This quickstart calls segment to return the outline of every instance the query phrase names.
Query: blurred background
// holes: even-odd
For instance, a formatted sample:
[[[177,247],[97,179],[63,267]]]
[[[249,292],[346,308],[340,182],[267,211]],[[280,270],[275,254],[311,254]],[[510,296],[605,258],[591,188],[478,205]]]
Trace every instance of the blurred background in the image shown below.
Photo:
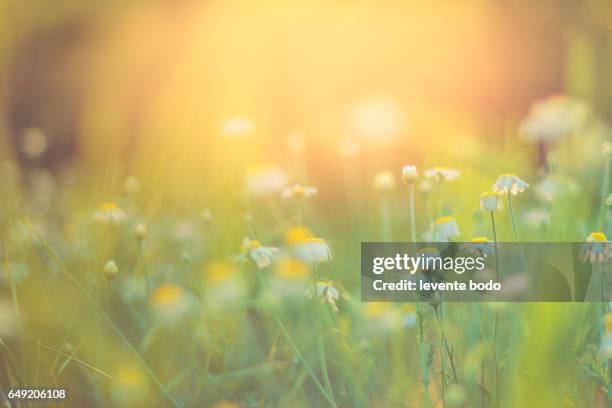
[[[408,190],[400,181],[402,165],[416,165],[420,176],[416,202],[416,232],[423,241],[437,215],[455,216],[460,242],[491,235],[489,214],[480,209],[479,198],[501,174],[514,173],[531,185],[515,202],[518,234],[522,241],[583,241],[594,230],[612,234],[612,198],[610,191],[611,132],[612,100],[612,1],[601,0],[338,1],[153,1],[0,0],[0,334],[9,333],[0,345],[0,385],[70,384],[75,394],[67,405],[126,406],[208,406],[232,398],[237,406],[321,406],[330,402],[333,387],[339,407],[418,406],[429,397],[431,407],[488,406],[608,406],[612,396],[608,360],[612,353],[612,316],[595,304],[439,305],[362,304],[359,300],[359,253],[361,241],[409,240]],[[257,277],[278,274],[276,259],[271,268],[254,265],[246,254],[257,245],[242,241],[245,235],[288,252],[298,239],[322,237],[334,256],[318,272],[334,290],[322,296],[323,329],[314,330],[311,300],[300,293],[288,302],[281,291],[270,293]],[[230,296],[211,309],[205,284],[231,277]],[[313,198],[281,199],[282,188],[297,183],[319,189]],[[498,241],[515,240],[505,201],[503,211],[496,212]],[[424,169],[442,165],[460,170],[459,180],[423,179]],[[83,297],[63,275],[62,261],[92,298]],[[319,366],[321,349],[326,349],[331,382],[322,386],[325,369]],[[290,334],[316,373],[308,373],[288,338]],[[218,266],[239,254],[250,262]],[[446,356],[441,340],[445,330],[453,352]],[[316,278],[312,264],[294,269]],[[287,323],[287,336],[275,324],[281,320]],[[103,372],[75,363],[75,356]],[[448,373],[454,358],[459,375]]]

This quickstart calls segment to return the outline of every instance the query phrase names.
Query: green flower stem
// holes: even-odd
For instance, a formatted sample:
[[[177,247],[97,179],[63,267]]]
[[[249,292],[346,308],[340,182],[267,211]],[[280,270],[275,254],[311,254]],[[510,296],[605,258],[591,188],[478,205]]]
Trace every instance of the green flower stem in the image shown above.
[[[66,279],[71,282],[92,305],[98,314],[108,325],[129,349],[141,366],[149,376],[153,382],[159,389],[162,394],[170,401],[173,406],[180,407],[178,403],[168,391],[146,362],[119,328],[114,324],[110,318],[102,309],[91,294],[82,286],[71,272],[63,261],[55,251],[50,246],[46,239],[40,233],[30,222],[27,218],[25,220],[27,225],[35,234],[47,251],[51,257],[55,260]]]
[[[139,254],[141,263],[145,277],[147,292],[147,296],[149,296],[151,291],[151,287],[149,279],[149,275],[147,266],[144,254],[144,251],[143,240],[139,240]]]
[[[514,236],[515,240],[525,271],[527,271],[527,266],[520,242],[517,230],[515,218],[512,203],[512,194],[508,192],[508,200],[509,210],[511,221]]]
[[[274,314],[275,321],[279,327],[281,332],[290,346],[295,355],[298,359],[325,399],[329,402],[332,407],[336,408],[337,406],[331,394],[329,394],[324,386],[320,382],[312,369],[293,340],[288,330],[278,315]],[[268,289],[268,285],[262,271],[259,269],[259,275],[262,283],[265,288]]]
[[[323,376],[325,387],[327,392],[330,396],[335,407],[335,400],[329,377],[326,361],[321,320],[321,306],[318,297],[317,289],[318,275],[316,263],[314,261],[312,265],[314,285],[313,300],[315,304],[315,317],[317,328],[317,346],[319,357],[320,366]]]
[[[410,216],[411,234],[411,238],[413,245],[414,256],[416,254],[416,244],[417,240],[416,229],[415,206],[414,193],[414,183],[409,184],[410,208]]]
[[[608,194],[609,181],[611,168],[611,164],[612,154],[605,154],[604,172],[602,180],[600,203],[600,207],[597,219],[597,230],[601,232],[603,225],[604,221],[605,207],[605,201]]]
[[[502,277],[502,273],[499,255],[498,248],[498,243],[497,239],[496,226],[494,217],[494,213],[491,211],[490,213],[492,229],[493,236],[493,240],[495,252],[496,272],[497,280],[500,281]]]

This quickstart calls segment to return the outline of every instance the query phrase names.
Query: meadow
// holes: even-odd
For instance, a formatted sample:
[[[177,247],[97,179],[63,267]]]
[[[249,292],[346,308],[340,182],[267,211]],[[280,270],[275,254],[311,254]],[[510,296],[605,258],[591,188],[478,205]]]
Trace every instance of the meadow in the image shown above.
[[[558,95],[538,102],[509,136],[538,139],[526,148],[546,152],[545,163],[509,167],[505,162],[495,174],[479,173],[480,157],[460,168],[410,166],[378,172],[370,182],[353,186],[358,192],[352,208],[345,208],[348,224],[364,228],[358,236],[333,219],[325,208],[314,205],[323,193],[317,187],[290,183],[299,177],[280,167],[266,164],[239,173],[241,186],[226,201],[172,206],[162,200],[152,179],[119,173],[104,201],[96,201],[100,193],[77,171],[56,176],[41,170],[22,172],[13,161],[3,161],[2,227],[3,231],[1,343],[3,398],[6,406],[30,406],[29,402],[8,403],[5,389],[32,386],[69,387],[68,406],[430,406],[607,406],[610,393],[608,362],[612,326],[607,303],[449,303],[432,300],[416,304],[361,302],[359,284],[359,239],[371,240],[508,242],[549,241],[590,241],[596,262],[609,257],[606,236],[611,226],[609,184],[611,153],[608,128],[574,98]],[[577,167],[571,151],[579,134],[581,145],[592,145],[593,159]],[[45,140],[42,132],[31,131],[24,145],[34,160]],[[307,155],[306,140],[294,134],[287,148],[290,154]],[[242,139],[245,128],[238,126],[225,130]],[[502,175],[501,168],[521,175]]]
[[[612,324],[605,267],[612,256],[612,93],[612,10],[606,1],[551,2],[470,0],[455,2],[380,1],[358,0],[331,5],[323,2],[273,1],[30,2],[0,0],[0,403],[4,407],[396,407],[441,408],[476,407],[612,407]],[[518,248],[513,263],[524,263],[522,244],[580,242],[579,279],[567,281],[577,302],[447,302],[439,295],[416,302],[362,302],[360,252],[362,242],[450,243],[496,257],[486,271],[492,279],[501,271],[497,248]],[[15,397],[15,391],[34,387],[68,389],[66,400],[41,402]],[[432,248],[419,252],[424,259],[439,256]]]

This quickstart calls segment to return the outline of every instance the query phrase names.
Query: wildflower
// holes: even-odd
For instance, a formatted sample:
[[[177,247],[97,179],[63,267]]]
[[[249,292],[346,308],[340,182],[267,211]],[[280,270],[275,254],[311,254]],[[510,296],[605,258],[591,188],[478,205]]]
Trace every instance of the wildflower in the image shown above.
[[[411,327],[416,326],[417,320],[416,312],[417,314],[416,305],[409,303],[402,305],[400,309],[402,313],[403,317],[403,325],[406,327]]]
[[[223,262],[217,262],[210,265],[207,269],[204,278],[205,290],[204,294],[205,306],[212,311],[219,311],[224,310],[244,299],[247,292],[247,288],[244,279],[237,269],[231,263]]]
[[[383,171],[376,174],[374,180],[374,187],[376,191],[383,193],[387,193],[392,192],[395,188],[395,179],[392,172],[388,171]]]
[[[22,150],[28,158],[33,159],[40,157],[47,149],[48,145],[47,138],[43,130],[39,128],[28,128],[23,130],[22,137]]]
[[[128,176],[124,181],[124,189],[125,193],[129,195],[133,195],[137,194],[140,190],[141,186],[139,181],[136,177],[132,176]]]
[[[312,263],[329,261],[332,258],[330,249],[326,242],[320,238],[314,237],[308,228],[304,226],[296,226],[288,230],[285,237],[288,244],[291,245],[297,256],[306,262]]]
[[[284,256],[276,262],[273,271],[270,281],[271,288],[274,293],[282,295],[296,295],[303,292],[307,289],[310,282],[309,277],[309,269],[307,264],[299,258],[292,256]]]
[[[384,333],[392,331],[401,327],[402,323],[402,315],[390,302],[367,302],[363,307],[362,312],[363,316],[368,320],[368,331]]]
[[[287,183],[287,177],[284,171],[276,166],[268,165],[264,165],[248,169],[246,175],[246,186],[247,192],[256,195],[266,195],[279,192]]]
[[[485,192],[480,195],[480,205],[482,210],[485,211],[492,212],[496,210],[501,210],[501,202],[499,198],[499,193],[495,192]]]
[[[140,241],[144,240],[144,239],[148,234],[148,229],[145,224],[140,223],[135,226],[134,231],[134,236]]]
[[[487,237],[483,236],[474,238],[468,243],[462,243],[459,248],[465,251],[465,252],[477,254],[481,256],[485,256],[491,254],[495,252],[495,243],[489,241]]]
[[[142,406],[149,394],[149,383],[146,375],[135,365],[126,365],[117,369],[113,375],[114,381],[111,382],[111,395],[112,405],[118,407],[125,407]]]
[[[523,119],[520,125],[520,133],[525,140],[532,142],[543,141],[547,142],[552,141],[575,134],[584,128],[590,116],[591,111],[588,105],[581,101],[571,97],[563,95],[554,95],[543,100],[535,102],[531,107],[527,117]]]
[[[275,247],[263,247],[260,242],[256,240],[252,240],[247,237],[245,237],[241,246],[241,254],[238,255],[232,258],[233,261],[240,262],[244,262],[247,260],[247,256],[250,256],[256,264],[259,269],[270,266],[275,255],[275,253],[279,251],[279,249]]]
[[[107,202],[102,204],[94,214],[94,219],[99,222],[112,223],[116,225],[119,225],[126,221],[127,217],[126,213],[114,202]]]
[[[522,192],[529,188],[529,184],[528,184],[515,175],[510,174],[500,175],[493,187],[494,191],[501,194],[506,194],[511,193],[512,195],[516,195],[520,192]]]
[[[109,260],[105,265],[103,269],[103,271],[105,275],[109,280],[109,281],[113,279],[117,274],[118,272],[118,268],[116,264],[113,260]]]
[[[333,310],[337,312],[338,310],[336,302],[340,299],[340,294],[339,290],[335,287],[333,281],[326,279],[322,279],[316,282],[317,297],[321,302],[329,304]],[[306,290],[305,296],[312,298],[312,290]]]
[[[402,169],[402,179],[405,183],[412,184],[416,182],[418,178],[418,175],[416,166],[407,165],[409,166],[404,166]]]
[[[607,238],[603,232],[592,232],[586,239],[587,243],[582,246],[581,255],[582,260],[586,262],[604,262],[611,258],[612,258],[612,243],[608,242]]]
[[[254,123],[250,119],[243,117],[234,117],[229,119],[223,124],[222,129],[222,133],[226,136],[236,138],[244,137],[250,135],[254,131],[255,127]]]
[[[441,239],[445,241],[460,235],[460,232],[457,224],[455,220],[452,216],[443,216],[436,219],[435,224],[435,232]]]
[[[459,170],[454,169],[445,167],[433,167],[435,168],[427,169],[424,173],[426,178],[435,179],[439,181],[445,181],[443,180],[449,181],[453,180],[459,177],[460,173]]]
[[[298,184],[289,187],[285,187],[282,191],[281,196],[283,198],[291,198],[295,199],[308,198],[312,197],[316,195],[318,191],[316,187],[304,186]]]
[[[193,303],[193,299],[190,294],[185,291],[182,287],[172,284],[164,284],[155,289],[150,298],[150,305],[156,313],[156,315],[161,321],[170,322],[175,320],[185,315],[185,313],[189,311]]]

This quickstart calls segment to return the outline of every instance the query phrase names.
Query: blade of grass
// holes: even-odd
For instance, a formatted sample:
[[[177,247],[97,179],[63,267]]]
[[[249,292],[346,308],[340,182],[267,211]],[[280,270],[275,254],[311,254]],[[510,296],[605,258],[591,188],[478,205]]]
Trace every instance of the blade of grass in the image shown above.
[[[51,247],[46,240],[40,233],[31,223],[28,218],[25,218],[26,225],[34,232],[36,236],[43,245],[49,254],[56,262],[64,275],[85,297],[92,305],[96,311],[121,340],[129,349],[142,367],[147,373],[151,379],[160,390],[175,407],[181,407],[171,394],[167,391],[165,387],[145,361],[117,326],[112,321],[108,315],[101,308],[89,292],[85,290],[70,271],[63,261]]]

